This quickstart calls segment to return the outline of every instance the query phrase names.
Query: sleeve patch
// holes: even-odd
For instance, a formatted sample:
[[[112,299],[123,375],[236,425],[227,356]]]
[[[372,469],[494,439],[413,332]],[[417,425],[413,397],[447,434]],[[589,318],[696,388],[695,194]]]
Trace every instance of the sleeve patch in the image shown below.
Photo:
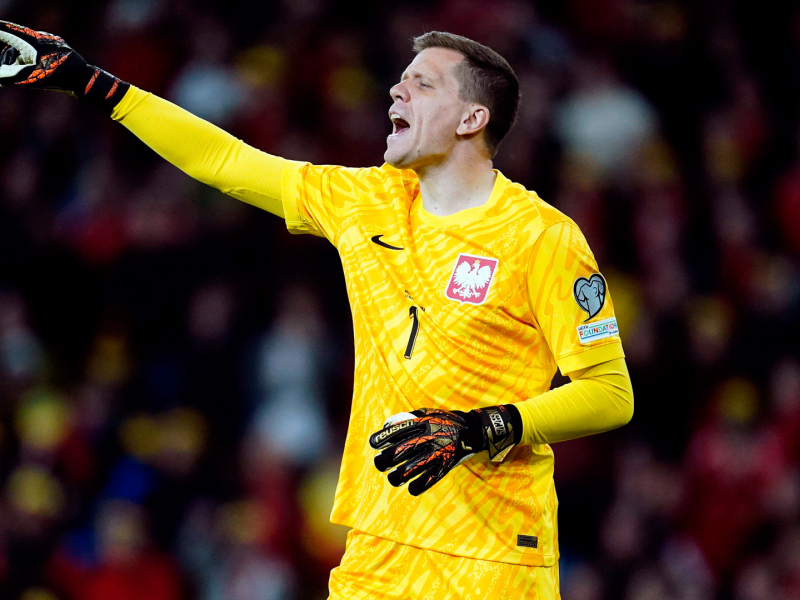
[[[618,336],[619,334],[616,317],[612,317],[592,324],[584,324],[577,327],[577,331],[580,342],[583,345],[589,344],[595,341],[614,336]]]
[[[605,300],[607,286],[605,280],[601,274],[595,272],[588,280],[583,277],[578,277],[575,281],[573,287],[573,293],[576,301],[580,308],[588,313],[587,321],[597,315],[601,310],[604,304]]]

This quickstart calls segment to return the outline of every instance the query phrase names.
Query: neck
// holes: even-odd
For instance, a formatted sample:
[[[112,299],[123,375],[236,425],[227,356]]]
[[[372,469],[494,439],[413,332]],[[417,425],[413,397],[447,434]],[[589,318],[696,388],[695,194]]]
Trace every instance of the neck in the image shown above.
[[[491,195],[495,183],[496,175],[492,169],[492,159],[473,155],[467,159],[454,155],[443,161],[417,171],[420,184],[420,191],[424,208],[428,213],[439,216],[447,216],[468,208],[480,206],[487,202]]]

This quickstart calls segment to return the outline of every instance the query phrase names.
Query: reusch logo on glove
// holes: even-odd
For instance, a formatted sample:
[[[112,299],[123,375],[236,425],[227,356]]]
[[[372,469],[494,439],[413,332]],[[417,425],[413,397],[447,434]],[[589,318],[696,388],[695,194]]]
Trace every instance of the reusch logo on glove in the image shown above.
[[[396,432],[406,428],[414,424],[414,420],[405,420],[386,429],[384,429],[372,436],[370,443],[374,446],[379,446],[387,437]]]

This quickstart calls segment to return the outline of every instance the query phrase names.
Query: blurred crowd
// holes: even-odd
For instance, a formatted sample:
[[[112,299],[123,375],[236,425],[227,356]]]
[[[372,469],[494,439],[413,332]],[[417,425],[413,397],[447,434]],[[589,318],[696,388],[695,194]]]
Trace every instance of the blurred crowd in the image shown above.
[[[559,494],[562,594],[566,600],[791,600],[800,598],[800,361],[800,10],[789,3],[646,0],[372,2],[333,0],[226,1],[172,0],[0,0],[0,18],[61,34],[88,59],[127,81],[172,100],[264,150],[293,159],[358,166],[380,165],[390,123],[388,90],[411,59],[410,37],[437,28],[473,37],[506,55],[522,81],[523,103],[518,126],[503,144],[495,166],[576,220],[590,241],[613,295],[637,399],[633,423],[616,432],[554,446]],[[121,126],[65,95],[3,89],[0,104],[0,597],[28,600],[310,600],[326,598],[328,572],[342,556],[345,530],[328,523],[352,392],[352,328],[338,257],[327,241],[288,234],[282,221],[194,182],[153,155]]]

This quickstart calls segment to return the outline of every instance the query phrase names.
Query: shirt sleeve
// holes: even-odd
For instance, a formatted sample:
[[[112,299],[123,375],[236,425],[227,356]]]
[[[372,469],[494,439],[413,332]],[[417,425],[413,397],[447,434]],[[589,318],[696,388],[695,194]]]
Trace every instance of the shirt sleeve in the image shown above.
[[[210,123],[159,97],[131,86],[125,96],[112,113],[112,118],[118,121],[162,157],[192,177],[238,199],[280,216],[284,216],[281,200],[281,188],[285,170],[291,167],[297,169],[301,163],[274,156],[252,147]]]
[[[285,218],[291,233],[308,233],[326,237],[334,243],[343,220],[353,212],[353,200],[381,180],[381,169],[351,169],[335,166],[317,166],[302,162],[292,161],[268,154],[250,146],[210,123],[161,98],[131,86],[128,92],[112,113],[112,117],[126,127],[161,156],[194,178],[236,198]]]
[[[604,432],[623,426],[632,419],[634,407],[633,389],[624,359],[615,359],[586,369],[574,371],[570,374],[571,382],[534,398],[515,404],[522,418],[522,433],[521,444],[539,444],[559,442]]]
[[[562,373],[566,374],[624,356],[618,330],[610,292],[584,237],[577,226],[569,220],[549,226],[539,237],[532,250],[528,273],[528,289],[531,311]]]
[[[284,170],[282,185],[283,206],[287,227],[291,233],[307,233],[325,237],[335,244],[339,232],[345,220],[354,213],[355,200],[376,185],[376,181],[369,180],[380,178],[380,168],[364,168],[358,169],[324,165],[320,166],[307,163],[297,163]]]

